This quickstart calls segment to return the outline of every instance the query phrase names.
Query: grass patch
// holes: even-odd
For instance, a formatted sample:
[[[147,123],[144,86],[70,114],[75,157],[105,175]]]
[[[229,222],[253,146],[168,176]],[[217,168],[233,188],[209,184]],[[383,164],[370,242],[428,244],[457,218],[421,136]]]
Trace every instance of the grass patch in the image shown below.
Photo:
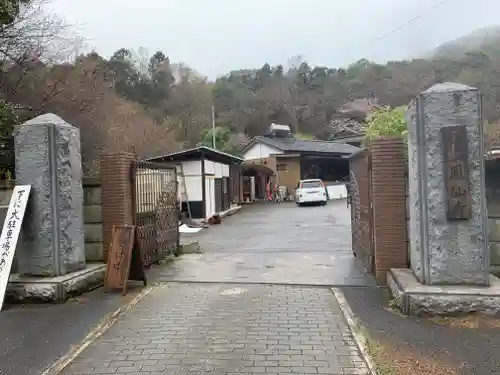
[[[374,340],[366,330],[362,328],[361,331],[362,335],[365,337],[368,353],[375,363],[377,375],[394,375],[398,374],[394,370],[389,363],[386,362],[383,355],[382,356],[383,351],[383,347],[375,340]]]
[[[167,256],[163,259],[158,262],[160,264],[158,265],[164,266],[169,264],[173,262],[177,259],[178,259],[178,256],[172,254]]]
[[[401,309],[400,308],[400,304],[398,299],[394,298],[390,299],[388,304],[390,309],[397,310]]]

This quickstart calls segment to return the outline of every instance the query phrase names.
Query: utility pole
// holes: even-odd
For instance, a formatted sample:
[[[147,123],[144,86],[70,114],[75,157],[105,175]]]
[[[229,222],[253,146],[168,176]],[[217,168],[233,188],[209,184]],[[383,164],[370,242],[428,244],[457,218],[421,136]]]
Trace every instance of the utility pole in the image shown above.
[[[212,135],[213,149],[216,149],[216,140],[215,127],[215,106],[212,106]]]

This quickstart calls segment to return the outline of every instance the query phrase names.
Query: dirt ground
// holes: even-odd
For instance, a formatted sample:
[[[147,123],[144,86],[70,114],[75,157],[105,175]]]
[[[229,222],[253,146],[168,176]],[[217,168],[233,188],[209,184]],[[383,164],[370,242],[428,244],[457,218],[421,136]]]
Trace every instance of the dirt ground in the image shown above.
[[[395,346],[388,341],[380,340],[369,340],[369,347],[370,353],[374,360],[380,375],[457,375],[461,373],[446,355],[436,355],[434,356],[424,355],[404,346]]]
[[[380,288],[366,288],[342,288],[346,299],[359,322],[368,341],[371,354],[378,366],[380,375],[493,375],[500,374],[500,319],[478,315],[448,318],[434,317],[421,318],[404,316],[391,308],[390,299],[387,290]]]
[[[451,358],[450,354],[446,349],[438,350],[434,354],[422,353],[415,349],[405,345],[400,345],[396,346],[388,340],[381,339],[375,340],[368,337],[369,347],[370,353],[374,359],[381,375],[458,375],[467,373],[467,361],[458,362]],[[469,330],[480,329],[496,329],[500,328],[500,319],[496,318],[478,315],[471,315],[460,317],[429,317],[426,319],[430,325],[434,324],[452,329],[465,329]],[[386,310],[398,315],[397,311],[387,308]],[[499,333],[492,331],[492,335],[498,335]]]

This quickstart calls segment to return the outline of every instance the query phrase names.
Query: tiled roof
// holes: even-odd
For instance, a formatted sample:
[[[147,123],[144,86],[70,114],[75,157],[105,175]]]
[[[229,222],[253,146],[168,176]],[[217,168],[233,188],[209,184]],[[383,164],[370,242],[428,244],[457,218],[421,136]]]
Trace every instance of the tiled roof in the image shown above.
[[[263,143],[286,152],[303,152],[326,153],[345,154],[349,155],[361,150],[354,146],[347,144],[336,142],[309,140],[298,140],[294,138],[273,138],[262,136],[255,137],[255,141]]]

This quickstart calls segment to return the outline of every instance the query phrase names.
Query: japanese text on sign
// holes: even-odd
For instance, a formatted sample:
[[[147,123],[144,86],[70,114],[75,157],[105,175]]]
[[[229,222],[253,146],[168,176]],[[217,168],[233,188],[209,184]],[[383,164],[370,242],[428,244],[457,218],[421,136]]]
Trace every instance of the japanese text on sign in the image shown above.
[[[450,126],[441,129],[444,158],[444,172],[447,207],[447,220],[465,220],[470,218],[471,212],[471,201],[469,185],[468,150],[467,132],[465,126]]]
[[[115,289],[122,288],[125,290],[127,281],[129,276],[130,264],[132,257],[133,247],[135,239],[135,227],[131,225],[127,225],[123,226],[116,226],[113,228],[111,245],[108,255],[108,262],[105,280],[105,285],[107,289]]]
[[[26,208],[31,187],[30,185],[15,186],[6,215],[0,239],[0,310],[1,310],[10,274],[11,268],[20,231]]]

